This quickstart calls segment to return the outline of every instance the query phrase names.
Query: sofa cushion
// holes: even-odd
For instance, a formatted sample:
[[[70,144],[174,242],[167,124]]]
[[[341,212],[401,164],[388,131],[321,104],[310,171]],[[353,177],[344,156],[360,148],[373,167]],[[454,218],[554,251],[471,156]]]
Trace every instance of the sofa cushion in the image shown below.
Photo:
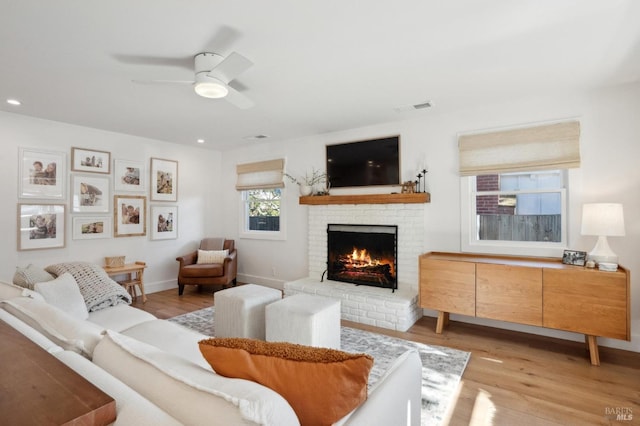
[[[25,267],[17,267],[13,279],[13,283],[18,286],[28,288],[33,290],[34,286],[36,283],[49,281],[54,279],[54,276],[49,273],[43,269],[30,264]]]
[[[215,372],[221,375],[255,381],[276,391],[288,401],[303,425],[331,425],[349,413],[366,400],[368,377],[373,364],[373,358],[365,354],[353,354],[332,349],[320,348],[280,342],[266,342],[258,340],[241,338],[215,338],[201,341],[199,345],[204,357],[211,365]]]
[[[81,294],[78,286],[72,275],[68,273],[64,273],[55,279],[50,281],[38,283],[34,284],[34,290],[43,296],[46,302],[81,320],[85,320],[89,316],[85,302]]]
[[[107,331],[105,336],[95,349],[93,362],[122,381],[175,418],[185,424],[200,424],[212,422],[223,425],[245,425],[250,422],[265,425],[282,426],[299,425],[298,419],[292,409],[282,397],[270,389],[249,381],[225,378],[201,367],[181,357],[115,332]]]
[[[221,264],[225,261],[223,260],[228,256],[229,250],[203,250],[199,249],[197,257],[197,264]]]
[[[89,312],[95,311],[122,303],[131,304],[131,297],[123,287],[109,277],[104,270],[98,265],[87,262],[68,262],[46,266],[46,271],[57,276],[61,275],[66,272],[70,273],[76,281],[87,306]]]
[[[0,300],[11,299],[17,297],[28,297],[41,300],[45,299],[38,293],[32,290],[26,288],[2,281],[0,281]]]
[[[224,273],[223,264],[193,264],[182,267],[180,273],[184,277],[189,277],[193,278],[202,277],[212,277],[223,276]]]
[[[79,320],[52,305],[40,300],[23,297],[0,301],[2,308],[41,333],[46,337],[64,349],[73,351],[91,359],[93,350],[102,337],[103,328],[84,320]]]
[[[151,345],[169,353],[180,356],[210,371],[212,371],[210,366],[202,356],[198,347],[198,342],[209,337],[178,324],[164,320],[157,319],[138,324],[120,332],[127,336]]]
[[[121,304],[104,309],[98,311],[90,312],[88,320],[93,323],[97,324],[105,329],[107,329],[119,332],[139,324],[149,321],[157,319],[153,314],[131,306],[123,304]]]

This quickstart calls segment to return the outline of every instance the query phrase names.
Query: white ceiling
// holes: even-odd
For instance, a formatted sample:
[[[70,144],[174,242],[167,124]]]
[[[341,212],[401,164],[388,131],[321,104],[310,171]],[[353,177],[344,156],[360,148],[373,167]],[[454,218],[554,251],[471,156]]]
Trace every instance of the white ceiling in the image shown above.
[[[0,110],[188,145],[203,137],[205,146],[220,150],[262,142],[244,138],[262,133],[274,141],[405,119],[497,101],[540,94],[567,92],[640,80],[640,0],[368,0],[325,0],[319,1],[259,0],[232,1],[178,0],[0,0]],[[256,103],[252,109],[241,110],[224,101],[197,97],[190,86],[139,85],[130,80],[161,79],[192,80],[192,56],[205,50],[227,55],[235,50],[253,61],[255,65],[236,79],[235,86]],[[393,108],[420,103],[433,100],[434,108],[398,113]],[[5,103],[5,98],[18,98],[24,104],[17,108]]]

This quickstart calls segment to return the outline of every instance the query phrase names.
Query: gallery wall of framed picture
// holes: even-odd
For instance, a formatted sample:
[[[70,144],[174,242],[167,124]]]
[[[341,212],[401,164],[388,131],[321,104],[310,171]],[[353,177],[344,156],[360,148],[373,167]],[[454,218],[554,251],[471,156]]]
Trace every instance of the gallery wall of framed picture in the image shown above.
[[[18,230],[17,240],[18,250],[65,248],[67,213],[71,214],[70,221],[72,240],[86,240],[146,236],[149,227],[149,240],[163,240],[176,239],[178,235],[178,207],[167,203],[177,203],[178,175],[178,161],[157,158],[141,159],[112,159],[111,152],[71,146],[70,157],[70,170],[67,169],[67,153],[38,148],[20,147],[19,151],[18,184],[18,196],[19,200],[17,212]],[[155,203],[147,207],[147,199]]]

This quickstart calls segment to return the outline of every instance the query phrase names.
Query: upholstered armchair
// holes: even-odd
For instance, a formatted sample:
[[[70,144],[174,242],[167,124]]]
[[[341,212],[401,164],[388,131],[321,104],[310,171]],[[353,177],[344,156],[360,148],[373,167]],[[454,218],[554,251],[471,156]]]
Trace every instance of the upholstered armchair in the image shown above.
[[[194,252],[175,258],[180,263],[179,268],[178,279],[179,295],[183,295],[184,285],[196,285],[202,288],[202,286],[217,285],[225,288],[230,285],[235,286],[237,283],[236,279],[237,273],[237,251],[234,245],[234,240],[230,240],[218,238],[206,238],[201,240],[199,249]],[[222,250],[228,250],[228,254],[224,257]]]

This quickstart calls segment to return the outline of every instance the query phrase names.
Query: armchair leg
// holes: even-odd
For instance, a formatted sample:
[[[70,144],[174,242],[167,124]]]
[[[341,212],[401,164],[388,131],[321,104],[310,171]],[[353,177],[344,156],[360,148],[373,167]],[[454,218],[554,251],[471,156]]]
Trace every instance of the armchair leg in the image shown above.
[[[237,286],[237,280],[235,277],[232,281],[232,285],[233,287]]]
[[[184,285],[179,284],[179,296],[183,295],[184,287]]]

